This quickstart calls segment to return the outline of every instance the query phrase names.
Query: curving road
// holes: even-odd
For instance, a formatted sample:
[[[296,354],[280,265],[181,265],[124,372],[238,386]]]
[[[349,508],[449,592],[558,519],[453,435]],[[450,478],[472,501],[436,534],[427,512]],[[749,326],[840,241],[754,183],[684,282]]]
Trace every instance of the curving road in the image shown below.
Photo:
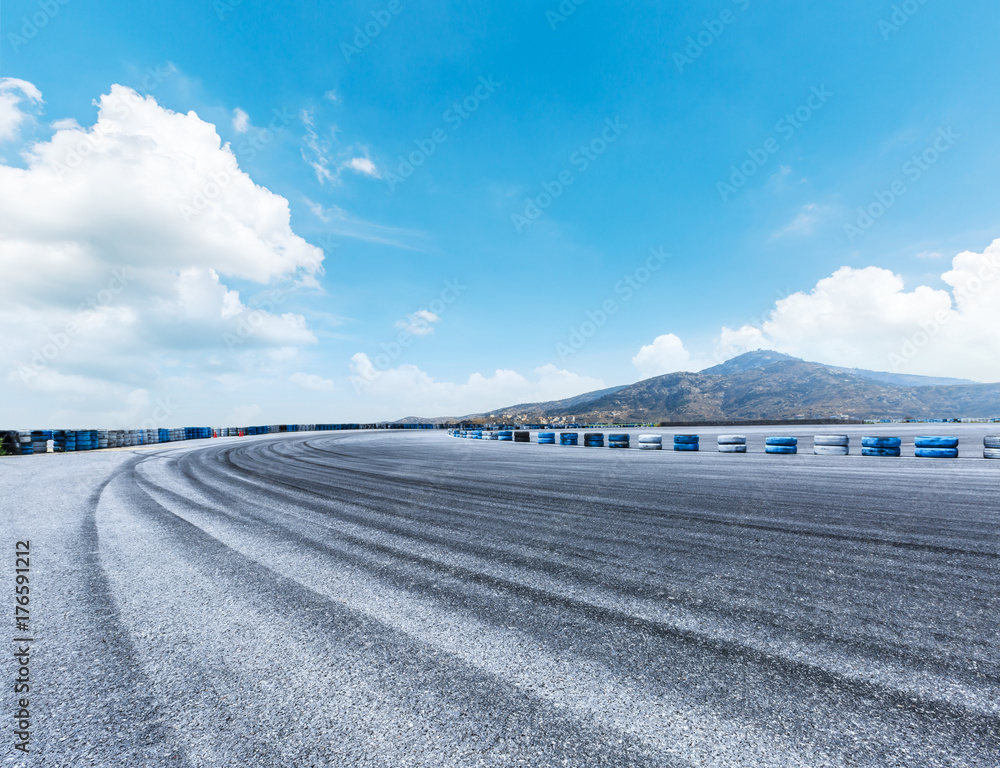
[[[5,716],[0,753],[4,765],[79,766],[759,766],[997,766],[1000,753],[1000,462],[847,459],[629,452],[458,440],[438,433],[315,433],[1,461],[4,585],[13,581],[13,540],[31,538],[33,572],[32,753],[26,758],[13,751],[10,718]],[[5,651],[2,684],[7,692],[15,667]]]

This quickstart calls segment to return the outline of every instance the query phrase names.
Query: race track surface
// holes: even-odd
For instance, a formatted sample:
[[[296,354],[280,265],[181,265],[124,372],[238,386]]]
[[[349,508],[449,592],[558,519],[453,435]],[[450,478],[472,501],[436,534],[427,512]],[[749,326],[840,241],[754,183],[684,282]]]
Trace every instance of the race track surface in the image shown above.
[[[319,433],[210,441],[146,449],[0,460],[4,594],[12,594],[14,540],[30,538],[32,555],[32,752],[27,758],[11,750],[14,661],[4,652],[2,765],[46,766],[336,766],[755,766],[996,767],[1000,759],[1000,463],[971,458],[954,461],[620,451],[461,440],[437,433]],[[7,648],[15,630],[3,620]]]

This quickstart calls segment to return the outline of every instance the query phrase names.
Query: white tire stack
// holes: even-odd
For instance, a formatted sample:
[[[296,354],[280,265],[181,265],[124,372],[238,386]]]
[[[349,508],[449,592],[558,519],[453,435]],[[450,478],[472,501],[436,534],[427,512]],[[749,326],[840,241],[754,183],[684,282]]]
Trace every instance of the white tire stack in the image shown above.
[[[1000,459],[1000,436],[989,436],[984,439],[984,458],[989,459]]]
[[[718,438],[718,451],[724,453],[747,453],[746,436],[740,435],[720,435]]]
[[[638,438],[638,448],[642,450],[662,450],[662,436],[653,434],[640,434]]]
[[[814,454],[819,455],[849,455],[849,436],[843,435],[818,435],[814,437]]]

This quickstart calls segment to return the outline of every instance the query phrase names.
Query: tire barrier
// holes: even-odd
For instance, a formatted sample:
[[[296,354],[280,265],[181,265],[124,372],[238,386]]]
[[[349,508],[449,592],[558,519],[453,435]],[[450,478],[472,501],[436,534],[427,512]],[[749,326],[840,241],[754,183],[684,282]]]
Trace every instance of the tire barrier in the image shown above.
[[[541,445],[541,444],[550,445],[548,444],[554,445],[556,441],[554,432],[539,432],[538,434],[537,443]]]
[[[901,457],[901,438],[895,437],[863,436],[862,441],[862,455],[873,457]]]
[[[985,459],[1000,459],[1000,448],[996,448],[985,446],[983,455]]]
[[[584,447],[604,447],[604,433],[584,433]]]
[[[673,451],[680,451],[695,452],[699,451],[699,443],[700,439],[698,435],[673,435]]]
[[[608,447],[618,449],[626,449],[630,447],[630,434],[618,433],[616,434],[610,434],[608,438]]]
[[[769,437],[765,439],[765,454],[788,455],[797,454],[797,438],[793,437],[779,436],[774,437]]]
[[[947,458],[951,459],[958,458],[959,452],[957,448],[915,448],[915,456],[919,458],[937,458],[942,459]]]
[[[31,439],[31,431],[22,431],[18,433],[19,449],[21,455],[31,455],[34,453],[33,446]]]
[[[530,432],[526,431],[522,431],[514,431],[513,436],[514,442],[526,443],[530,442]]]
[[[513,437],[514,433],[510,430],[505,430],[498,432],[498,441],[513,441]]]
[[[498,436],[496,432],[490,431],[484,431],[482,439],[495,441],[498,440]]]
[[[4,431],[0,433],[0,445],[4,454],[11,455],[20,455],[21,445],[19,432],[15,431]]]
[[[662,450],[662,436],[653,434],[640,434],[638,438],[638,448],[642,450]]]
[[[921,458],[959,458],[959,437],[922,436],[914,437],[915,456]]]
[[[984,448],[993,449],[1000,449],[1000,436],[988,436],[984,438]]]
[[[32,449],[34,454],[41,454],[49,452],[47,443],[50,438],[51,440],[51,432],[37,430],[31,432]]]
[[[957,449],[959,446],[959,437],[918,436],[914,438],[914,444],[916,449]]]
[[[747,453],[747,438],[743,435],[721,435],[717,437],[718,451],[724,453],[743,454]]]
[[[560,434],[560,445],[569,446],[578,446],[578,433],[574,432],[565,432]]]
[[[814,438],[814,455],[849,455],[849,436],[843,435],[816,435]]]

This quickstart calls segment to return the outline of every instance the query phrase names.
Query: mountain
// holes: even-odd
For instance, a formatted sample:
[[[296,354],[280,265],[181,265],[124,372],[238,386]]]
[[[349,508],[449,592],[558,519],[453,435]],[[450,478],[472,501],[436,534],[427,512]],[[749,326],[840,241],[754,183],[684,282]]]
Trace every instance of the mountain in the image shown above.
[[[863,369],[832,366],[824,366],[831,370],[846,373],[887,384],[909,387],[926,386],[973,385],[979,383],[972,380],[875,371]],[[804,362],[798,358],[770,350],[758,350],[749,352],[710,368],[700,371],[701,374],[730,374],[767,366],[777,362],[793,361]]]
[[[559,401],[517,405],[477,416],[497,421],[675,422],[834,419],[1000,417],[1000,384],[957,383],[941,384],[939,379],[856,370],[823,365],[768,351],[750,352],[699,373],[673,373],[648,379],[632,385],[594,392]]]

